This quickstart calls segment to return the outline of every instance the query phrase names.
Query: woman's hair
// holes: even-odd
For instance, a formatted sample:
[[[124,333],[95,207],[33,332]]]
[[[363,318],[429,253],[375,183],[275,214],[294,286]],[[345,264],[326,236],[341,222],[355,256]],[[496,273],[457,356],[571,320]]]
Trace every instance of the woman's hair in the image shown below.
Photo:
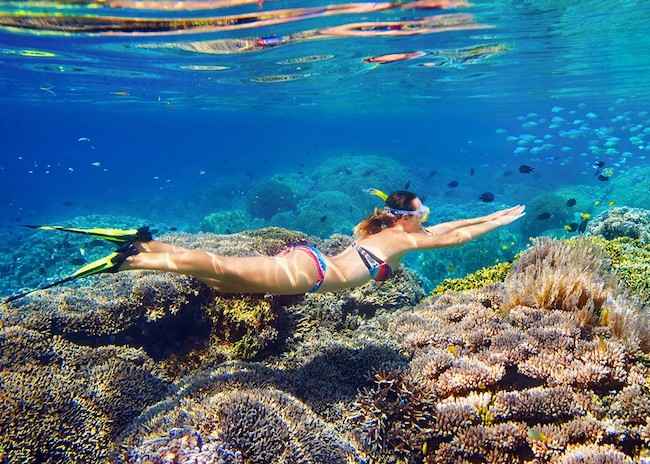
[[[354,227],[353,231],[356,236],[365,237],[375,234],[386,228],[392,227],[396,223],[399,218],[382,209],[375,209],[374,213],[369,216]],[[385,205],[394,209],[409,211],[414,211],[415,209],[412,204],[413,200],[418,197],[414,193],[407,191],[396,191],[391,193],[385,201]]]

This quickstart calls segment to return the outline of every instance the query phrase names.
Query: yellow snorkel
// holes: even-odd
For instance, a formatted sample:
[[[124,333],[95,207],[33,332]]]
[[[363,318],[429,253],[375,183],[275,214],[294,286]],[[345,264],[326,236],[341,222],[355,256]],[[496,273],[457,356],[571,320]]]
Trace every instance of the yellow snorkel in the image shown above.
[[[371,188],[368,189],[365,189],[364,192],[377,196],[383,200],[385,202],[389,195],[377,189]]]

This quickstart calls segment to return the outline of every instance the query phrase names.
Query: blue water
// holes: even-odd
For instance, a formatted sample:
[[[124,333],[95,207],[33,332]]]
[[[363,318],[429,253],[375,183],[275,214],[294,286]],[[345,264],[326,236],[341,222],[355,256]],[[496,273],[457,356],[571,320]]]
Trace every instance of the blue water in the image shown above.
[[[250,22],[239,30],[192,29],[180,34],[130,27],[113,33],[45,30],[43,23],[33,28],[16,27],[15,20],[29,14],[51,19],[77,16],[74,25],[88,23],[94,18],[212,18],[226,15],[259,14],[297,7],[295,3],[280,1],[220,8],[204,3],[196,11],[162,9],[175,3],[165,1],[150,9],[100,8],[62,3],[15,2],[3,4],[2,24],[15,24],[0,28],[1,91],[0,230],[19,238],[26,233],[20,224],[63,223],[84,215],[128,215],[194,232],[204,217],[215,211],[246,210],[246,196],[263,182],[290,177],[303,188],[295,201],[303,209],[322,190],[342,191],[350,203],[326,208],[315,217],[345,217],[351,226],[373,209],[372,199],[363,199],[361,188],[373,187],[388,191],[408,185],[434,208],[452,206],[462,215],[530,201],[546,192],[588,186],[593,201],[618,201],[609,189],[613,180],[646,165],[650,142],[649,29],[650,3],[643,1],[517,1],[493,0],[451,9],[405,8],[398,3],[380,12],[300,16],[294,21],[269,26]],[[313,176],[325,163],[343,156],[361,160],[344,166],[359,177],[357,194],[344,190],[338,176],[329,183]],[[323,34],[329,28],[362,22],[370,37]],[[409,59],[379,64],[372,57],[421,51]],[[295,222],[267,217],[255,224],[295,227]],[[246,53],[235,53],[234,39],[259,46]],[[495,194],[494,207],[481,203],[477,196],[486,191]],[[605,162],[608,180],[598,181],[595,162]],[[385,185],[364,185],[377,173],[384,175]],[[530,175],[518,172],[522,163],[535,169]],[[404,172],[385,167],[389,161],[398,163]],[[319,7],[327,4],[310,1],[299,7]],[[460,30],[444,29],[450,23],[462,25]],[[413,35],[397,35],[408,30],[421,32]],[[337,229],[322,228],[324,237]],[[318,225],[307,231],[318,234]]]

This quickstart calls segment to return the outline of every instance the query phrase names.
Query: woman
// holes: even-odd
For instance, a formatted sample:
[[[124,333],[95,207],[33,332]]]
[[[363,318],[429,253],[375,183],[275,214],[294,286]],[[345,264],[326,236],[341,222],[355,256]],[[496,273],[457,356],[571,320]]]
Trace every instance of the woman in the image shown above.
[[[121,231],[121,236],[111,229],[82,230],[48,226],[31,226],[38,228],[83,233],[101,237],[125,245],[114,253],[79,270],[65,281],[98,273],[132,270],[151,270],[172,272],[190,275],[201,280],[222,293],[269,293],[290,295],[311,292],[327,292],[361,285],[373,278],[378,281],[386,280],[405,254],[411,251],[432,249],[462,245],[501,226],[509,224],[525,215],[524,206],[517,206],[477,218],[442,223],[428,228],[422,227],[429,210],[415,194],[407,191],[397,191],[387,195],[377,190],[370,191],[385,200],[385,208],[376,211],[355,227],[356,241],[336,256],[324,256],[314,247],[307,245],[294,246],[275,256],[230,257],[199,250],[191,250],[153,240],[147,228],[130,231]],[[13,300],[31,292],[9,298]]]

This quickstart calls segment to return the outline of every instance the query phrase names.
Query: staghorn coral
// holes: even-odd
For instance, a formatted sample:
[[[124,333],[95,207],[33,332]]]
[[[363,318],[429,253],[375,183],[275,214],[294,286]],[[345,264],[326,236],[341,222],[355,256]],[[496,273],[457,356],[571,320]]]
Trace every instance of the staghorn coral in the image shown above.
[[[256,365],[232,363],[184,380],[168,399],[150,408],[120,438],[121,447],[116,449],[113,458],[121,462],[165,462],[169,459],[177,459],[173,462],[194,462],[204,452],[212,459],[216,456],[210,452],[233,455],[232,463],[239,459],[252,463],[339,463],[354,459],[357,454],[353,446],[337,436],[333,429],[319,419],[299,400],[281,389],[287,385],[279,373]],[[180,433],[194,443],[182,449],[172,446],[170,442]]]
[[[356,402],[364,406],[349,413],[359,428],[356,435],[360,444],[378,463],[406,457],[402,451],[376,447],[389,437],[394,443],[407,443],[410,454],[405,462],[533,462],[555,462],[572,454],[577,445],[601,446],[605,443],[614,444],[616,452],[628,458],[638,456],[647,444],[647,424],[643,421],[648,393],[647,385],[648,367],[636,358],[640,346],[638,338],[617,339],[609,323],[584,326],[574,313],[559,309],[516,306],[506,313],[489,308],[495,300],[497,309],[508,288],[494,284],[486,288],[464,293],[449,293],[427,299],[415,310],[397,312],[375,328],[397,343],[410,357],[409,367],[399,371],[399,380],[413,396],[380,394],[378,389],[360,393]],[[395,407],[395,401],[406,410],[427,411],[427,424],[404,428],[389,422],[390,427],[377,428],[377,419],[402,410]],[[497,295],[485,304],[486,294]]]
[[[532,422],[545,422],[573,417],[584,412],[575,397],[576,393],[567,387],[556,387],[546,388],[537,387],[514,392],[498,392],[495,396],[491,409],[496,418],[503,420],[526,420]]]
[[[377,458],[387,458],[392,455],[418,460],[422,458],[424,444],[430,436],[430,426],[435,421],[436,413],[435,405],[431,393],[405,376],[403,371],[392,370],[377,374],[374,388],[365,390],[359,394],[352,407],[351,416],[347,419],[352,423],[360,426],[356,431],[363,448]]]
[[[590,444],[584,445],[570,446],[563,455],[559,458],[558,463],[563,464],[601,463],[604,464],[626,464],[634,462],[630,457],[619,451],[611,445],[601,445]]]

